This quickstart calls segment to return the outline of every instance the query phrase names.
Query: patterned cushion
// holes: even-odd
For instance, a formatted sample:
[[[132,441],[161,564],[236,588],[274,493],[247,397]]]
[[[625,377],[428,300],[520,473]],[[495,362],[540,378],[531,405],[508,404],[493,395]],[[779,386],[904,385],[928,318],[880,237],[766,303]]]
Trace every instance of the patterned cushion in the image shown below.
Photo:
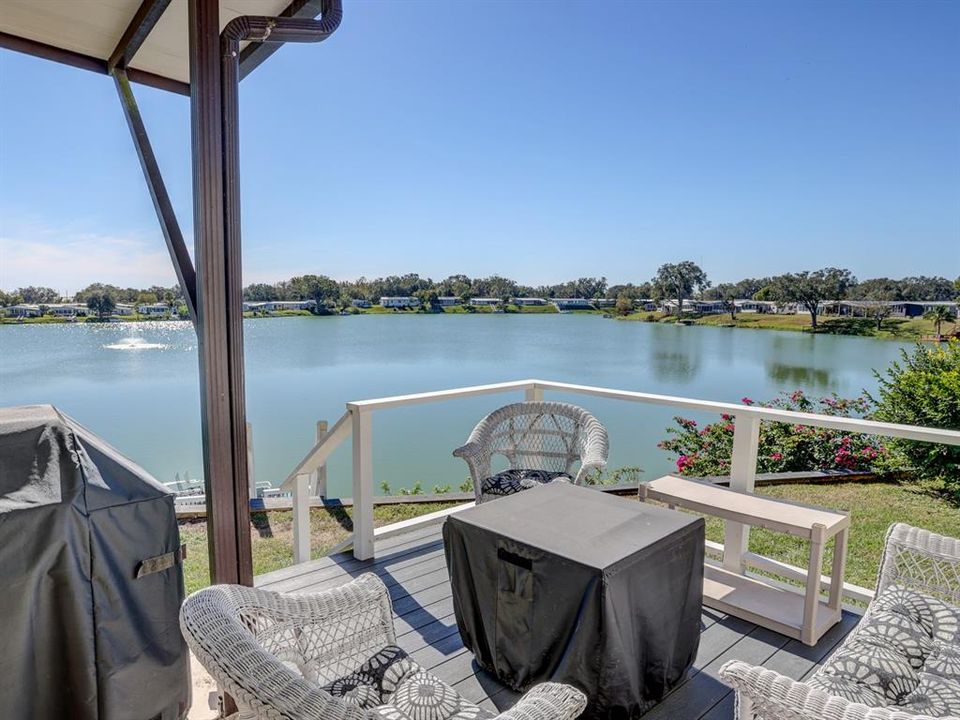
[[[324,691],[349,703],[364,708],[373,708],[387,702],[407,677],[419,672],[419,666],[409,659],[405,652],[397,646],[387,646],[353,672],[321,687]]]
[[[807,684],[831,694],[872,707],[891,707],[935,717],[960,714],[960,609],[923,593],[894,586],[879,595],[854,635]]]
[[[511,469],[481,480],[481,497],[490,499],[514,494],[541,484],[545,484],[557,480],[573,481],[568,473],[528,469]]]
[[[929,595],[897,586],[892,586],[883,592],[875,601],[874,607],[879,610],[885,610],[906,616],[921,625],[929,636],[938,641],[950,643],[954,642],[960,625],[960,610]]]
[[[920,674],[920,681],[916,690],[899,703],[899,707],[910,712],[932,716],[960,716],[960,682],[950,680],[940,676],[925,672]]]
[[[934,650],[928,657],[924,668],[925,672],[940,676],[950,680],[960,682],[960,647],[953,645],[942,644],[938,643]]]
[[[879,694],[884,700],[880,705],[896,704],[916,689],[919,682],[918,673],[911,665],[908,659],[894,649],[880,645],[855,639],[845,646],[833,656],[824,671],[824,675],[837,677],[857,684],[858,688],[868,688],[871,694]],[[842,695],[851,701],[867,703],[855,696],[860,689],[850,689],[850,694]]]
[[[464,699],[452,688],[428,673],[420,670],[404,680],[393,695],[389,703],[373,709],[377,715],[388,720],[477,720],[489,718],[489,714]]]

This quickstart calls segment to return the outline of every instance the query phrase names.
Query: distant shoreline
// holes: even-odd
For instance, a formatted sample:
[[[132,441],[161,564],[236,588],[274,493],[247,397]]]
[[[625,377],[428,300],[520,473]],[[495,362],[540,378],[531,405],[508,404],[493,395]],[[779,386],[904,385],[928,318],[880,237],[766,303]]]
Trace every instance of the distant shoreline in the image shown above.
[[[354,308],[347,312],[318,315],[305,310],[287,310],[264,313],[244,312],[244,320],[274,319],[290,317],[313,317],[317,318],[348,317],[363,315],[392,316],[469,315],[561,315],[566,314],[599,316],[603,318],[626,322],[645,322],[675,325],[679,323],[691,326],[710,326],[737,329],[773,330],[835,336],[856,336],[899,341],[920,341],[933,339],[933,322],[919,318],[887,318],[878,331],[875,321],[865,318],[837,317],[821,317],[817,331],[813,333],[807,313],[797,314],[738,313],[735,320],[729,314],[685,315],[681,318],[658,312],[634,312],[624,316],[606,309],[584,309],[560,311],[553,305],[526,307],[511,306],[506,311],[487,306],[476,307],[469,310],[461,306],[441,309],[433,312],[375,307],[368,309]],[[0,318],[0,325],[35,325],[148,323],[189,322],[189,318],[168,318],[125,316],[108,320],[59,318],[46,316],[37,318]],[[958,331],[960,327],[947,324],[943,329],[944,335]]]

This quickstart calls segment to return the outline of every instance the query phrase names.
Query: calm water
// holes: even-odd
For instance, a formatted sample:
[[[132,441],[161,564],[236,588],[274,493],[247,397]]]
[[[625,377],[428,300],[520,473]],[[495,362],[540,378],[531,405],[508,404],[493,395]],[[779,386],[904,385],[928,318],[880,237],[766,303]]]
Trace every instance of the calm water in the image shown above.
[[[311,445],[316,419],[339,419],[346,401],[532,377],[716,400],[769,399],[779,391],[802,388],[811,393],[853,395],[876,386],[871,369],[884,367],[899,354],[900,344],[864,338],[621,322],[579,315],[531,315],[409,316],[253,319],[245,323],[249,418],[254,428],[256,479],[279,484]],[[52,403],[101,435],[163,481],[202,474],[196,344],[193,328],[186,322],[89,325],[0,326],[0,405]],[[449,455],[485,413],[517,398],[519,394],[486,397],[383,411],[374,416],[375,482],[388,481],[394,490],[420,480],[427,491],[435,484],[459,485],[467,476],[465,464]],[[656,477],[671,466],[669,458],[655,447],[674,413],[670,410],[579,396],[564,398],[587,407],[609,428],[612,466],[641,465],[647,477]],[[349,494],[349,446],[346,442],[330,461],[331,494]]]

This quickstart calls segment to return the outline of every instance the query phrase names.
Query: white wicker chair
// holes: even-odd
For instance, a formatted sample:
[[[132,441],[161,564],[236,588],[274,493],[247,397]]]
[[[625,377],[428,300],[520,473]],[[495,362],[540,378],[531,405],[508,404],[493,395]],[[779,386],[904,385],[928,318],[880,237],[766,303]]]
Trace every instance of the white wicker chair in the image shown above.
[[[737,717],[741,720],[761,718],[765,720],[932,720],[933,716],[913,713],[897,706],[873,707],[829,694],[823,690],[791,679],[773,671],[735,660],[727,663],[720,669],[720,676],[737,691]],[[889,588],[902,588],[923,593],[960,608],[960,541],[901,523],[893,525],[888,531],[877,587],[877,596]],[[850,646],[875,610],[876,600],[869,607],[857,627],[848,636],[835,654]],[[956,715],[938,715],[936,720],[960,720]]]
[[[492,459],[496,454],[505,457],[511,469],[530,469],[571,474],[576,463],[581,464],[574,478],[575,484],[582,484],[586,476],[593,470],[603,469],[607,464],[608,438],[604,426],[586,410],[571,404],[555,402],[528,401],[505,406],[488,415],[477,424],[464,445],[453,452],[454,456],[464,459],[469,468],[474,485],[477,503],[484,501],[480,485],[490,476]]]
[[[389,593],[380,578],[366,574],[338,588],[310,595],[287,595],[240,586],[218,585],[200,590],[186,599],[180,613],[181,629],[193,653],[225,692],[236,701],[241,720],[381,720],[398,716],[388,709],[363,708],[329,692],[321,687],[349,675],[383,649],[396,643]],[[501,720],[572,720],[580,715],[586,704],[585,696],[573,687],[546,682],[531,689],[513,708],[495,717]],[[407,658],[405,667],[412,672],[423,671]],[[494,717],[486,713],[469,717]]]

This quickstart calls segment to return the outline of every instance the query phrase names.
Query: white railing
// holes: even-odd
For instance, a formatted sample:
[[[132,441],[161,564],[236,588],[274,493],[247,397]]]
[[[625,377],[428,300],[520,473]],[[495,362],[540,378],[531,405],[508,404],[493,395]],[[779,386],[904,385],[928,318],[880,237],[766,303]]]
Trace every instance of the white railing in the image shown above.
[[[542,400],[546,391],[576,394],[718,414],[730,414],[734,419],[734,436],[731,463],[730,488],[753,493],[755,484],[761,422],[778,422],[960,446],[960,431],[897,424],[768,408],[558,382],[531,379],[525,380],[349,402],[345,413],[328,432],[318,433],[316,443],[280,487],[294,494],[295,563],[310,559],[309,516],[310,485],[314,486],[312,495],[325,495],[325,465],[332,452],[348,438],[352,438],[353,528],[352,546],[355,557],[362,560],[374,557],[374,539],[443,521],[444,516],[470,506],[466,505],[374,530],[373,513],[372,417],[375,412],[419,404],[441,402],[482,395],[522,392],[525,400]],[[708,543],[708,550],[722,554],[724,568],[741,573],[747,568],[774,571],[799,581],[806,579],[806,571],[748,552],[750,526],[726,520],[724,544]],[[844,593],[850,599],[862,601],[870,590],[849,586]]]

